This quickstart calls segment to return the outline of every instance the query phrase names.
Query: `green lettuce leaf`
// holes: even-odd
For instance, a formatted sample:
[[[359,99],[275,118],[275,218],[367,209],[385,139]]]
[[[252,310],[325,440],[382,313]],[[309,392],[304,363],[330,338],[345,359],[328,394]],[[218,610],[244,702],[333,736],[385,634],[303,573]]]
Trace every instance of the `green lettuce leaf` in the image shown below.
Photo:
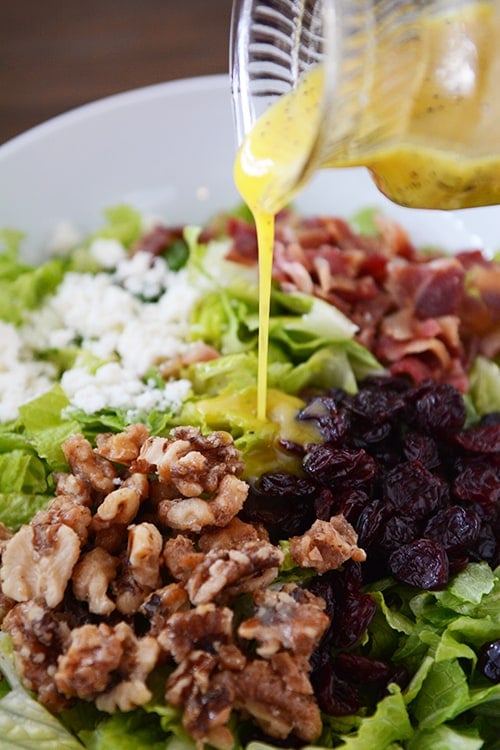
[[[489,360],[482,356],[477,356],[469,373],[469,389],[468,396],[472,403],[477,413],[481,415],[494,411],[500,411],[500,366],[493,361]]]
[[[64,411],[70,404],[61,386],[56,385],[50,391],[20,407],[19,412],[19,420],[31,443],[35,448],[39,456],[47,460],[51,470],[64,469],[67,465],[61,445],[70,435],[80,431],[79,425],[76,421],[65,418]]]
[[[80,731],[78,736],[89,750],[130,750],[133,746],[133,750],[164,750],[166,746],[166,738],[161,726],[160,721],[151,716],[143,710],[136,710],[129,713],[116,713],[99,721],[95,729],[85,729]]]
[[[408,750],[478,750],[483,747],[483,742],[477,730],[471,729],[458,730],[446,725],[440,725],[430,730],[424,730],[416,732],[408,745]]]
[[[402,742],[411,738],[414,733],[400,689],[394,685],[390,685],[390,693],[379,702],[373,715],[362,720],[358,729],[354,735],[349,737],[342,736],[342,750],[382,750],[386,750],[395,743]]]
[[[55,290],[63,277],[64,269],[64,261],[60,259],[52,259],[40,265],[32,267],[17,260],[12,252],[5,256],[0,254],[0,319],[15,325],[21,324],[27,311],[35,309],[41,302],[46,295]]]
[[[135,241],[139,239],[143,232],[142,216],[138,211],[129,205],[115,205],[107,209],[104,213],[107,222],[95,232],[91,239],[98,237],[115,239],[122,243],[125,247],[130,247]]]

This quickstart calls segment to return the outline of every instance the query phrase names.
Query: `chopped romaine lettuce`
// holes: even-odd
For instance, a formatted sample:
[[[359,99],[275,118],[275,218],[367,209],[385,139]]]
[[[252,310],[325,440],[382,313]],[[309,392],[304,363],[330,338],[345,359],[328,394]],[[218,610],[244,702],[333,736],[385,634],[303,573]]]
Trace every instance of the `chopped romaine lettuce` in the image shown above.
[[[477,413],[481,415],[494,411],[500,411],[500,368],[498,364],[479,355],[475,360],[469,374],[470,383],[468,395]]]

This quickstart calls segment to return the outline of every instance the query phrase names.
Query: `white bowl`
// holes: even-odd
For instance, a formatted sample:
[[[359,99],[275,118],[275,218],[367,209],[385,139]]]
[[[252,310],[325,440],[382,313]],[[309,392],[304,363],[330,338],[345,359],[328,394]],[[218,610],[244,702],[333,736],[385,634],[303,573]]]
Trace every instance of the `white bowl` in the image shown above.
[[[158,215],[171,222],[201,223],[217,211],[232,207],[240,200],[233,183],[232,168],[236,146],[232,117],[228,76],[208,76],[159,84],[106,98],[59,116],[17,137],[0,147],[0,227],[14,227],[26,233],[24,253],[29,260],[38,258],[56,226],[62,221],[72,221],[84,231],[92,230],[102,219],[102,209],[124,202]],[[401,221],[417,244],[440,245],[450,250],[480,245],[492,251],[499,247],[500,206],[455,212],[411,210],[395,206],[378,193],[364,169],[327,170],[318,174],[295,202],[307,213],[326,212],[349,218],[356,210],[368,206],[378,206],[388,215]]]

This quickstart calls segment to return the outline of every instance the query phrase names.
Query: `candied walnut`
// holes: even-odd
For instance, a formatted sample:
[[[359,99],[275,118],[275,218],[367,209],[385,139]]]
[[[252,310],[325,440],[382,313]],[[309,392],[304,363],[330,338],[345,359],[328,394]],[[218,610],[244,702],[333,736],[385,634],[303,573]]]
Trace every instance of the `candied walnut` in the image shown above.
[[[55,473],[54,477],[56,484],[56,496],[63,495],[75,502],[90,507],[92,503],[91,492],[89,484],[83,478],[67,473]]]
[[[192,539],[180,534],[166,541],[164,546],[163,555],[166,567],[174,578],[185,583],[190,577],[194,569],[204,558],[203,553],[196,551]]]
[[[170,616],[177,612],[188,610],[190,605],[188,597],[184,587],[178,583],[171,583],[164,587],[153,591],[140,606],[139,611],[148,621],[150,626],[149,631],[149,635],[157,635],[165,627]]]
[[[78,536],[82,545],[86,544],[88,537],[88,531],[92,521],[92,515],[89,507],[74,500],[73,496],[57,495],[50,503],[47,508],[38,512],[31,520],[30,525],[35,526],[41,526],[53,524],[63,524],[73,529]]]
[[[193,651],[209,647],[211,653],[217,652],[220,646],[229,643],[232,638],[232,622],[233,612],[227,607],[217,607],[213,604],[204,604],[185,612],[179,612],[172,614],[165,627],[158,636],[158,641],[161,647],[179,663]]]
[[[227,525],[221,528],[209,528],[202,533],[198,541],[198,548],[204,552],[214,549],[236,549],[251,541],[263,540],[269,542],[269,536],[265,528],[241,521],[238,517],[234,517]]]
[[[118,554],[127,542],[128,534],[128,526],[135,518],[141,504],[148,496],[149,484],[146,476],[138,473],[133,473],[124,480],[119,488],[114,490],[106,496],[98,507],[92,521],[91,528],[95,535],[95,544],[105,549],[112,554]]]
[[[125,560],[116,580],[112,583],[112,590],[115,597],[117,609],[124,614],[131,614],[135,613],[148,595],[160,585],[160,557],[162,552],[163,542],[160,532],[153,524],[145,522],[128,528],[128,545]]]
[[[130,711],[148,702],[153,695],[145,683],[157,663],[159,652],[159,647],[155,638],[148,636],[137,638],[130,626],[121,621],[115,628],[115,635],[122,639],[123,653],[118,672],[120,681],[105,693],[96,697],[96,705],[98,709],[110,713],[117,710],[124,711]]]
[[[115,488],[115,481],[117,477],[117,473],[112,463],[105,458],[97,454],[93,449],[89,441],[82,434],[76,434],[67,439],[62,446],[63,451],[73,474],[87,482],[94,491],[107,494]]]
[[[329,618],[324,612],[326,602],[310,593],[294,585],[279,590],[258,591],[254,596],[256,611],[253,617],[242,622],[238,629],[238,635],[247,640],[255,640],[259,645],[256,650],[260,656],[267,658],[281,650],[287,650],[308,659],[318,644],[329,623]]]
[[[107,594],[109,585],[115,578],[119,560],[100,547],[95,547],[85,554],[75,566],[72,578],[72,586],[75,597],[81,601],[86,601],[90,612],[94,614],[109,615],[115,608],[115,604]]]
[[[142,446],[149,436],[149,430],[144,424],[136,423],[126,427],[125,431],[117,434],[109,433],[105,433],[101,434],[96,437],[96,452],[101,456],[113,462],[128,466],[134,462],[138,457]]]
[[[52,676],[59,655],[63,650],[71,635],[67,624],[52,611],[33,601],[15,605],[6,616],[1,628],[10,635],[12,640],[15,666],[25,687],[38,693],[39,700],[51,710],[59,710],[67,705],[65,699],[57,692]]]
[[[210,526],[225,527],[241,509],[248,494],[248,484],[228,473],[222,479],[215,495],[209,499],[203,499],[199,497],[191,497],[172,500],[161,500],[158,506],[158,515],[160,522],[169,527],[177,530],[198,533],[205,527]]]
[[[0,561],[1,563],[2,556],[5,548],[9,540],[13,537],[14,533],[13,531],[7,528],[4,524],[0,522]]]
[[[12,599],[4,595],[0,588],[0,625],[8,612],[15,606],[16,602]]]
[[[290,542],[290,551],[293,559],[300,567],[311,567],[321,573],[337,568],[350,558],[358,562],[366,561],[366,553],[356,543],[358,538],[354,529],[342,514],[331,517],[329,522],[320,520],[315,521],[309,530],[301,536],[291,537]]]
[[[99,625],[86,624],[71,631],[68,648],[59,656],[54,681],[59,691],[67,697],[77,697],[87,700],[96,700],[100,709],[112,711],[118,708],[122,710],[130,710],[150,699],[151,694],[144,682],[156,664],[159,649],[154,639],[149,637],[137,639],[131,627],[124,622],[120,622],[113,628],[103,622]]]
[[[229,680],[221,679],[222,675],[217,670],[218,664],[216,656],[205,651],[199,650],[190,653],[167,679],[165,698],[170,705],[183,708],[182,724],[191,737],[200,742],[208,744],[221,750],[229,750],[235,743],[231,733],[226,725],[230,718],[233,702],[233,689]]]
[[[268,661],[259,659],[249,662],[242,671],[235,673],[224,673],[225,682],[229,682],[235,696],[233,705],[238,709],[250,714],[264,731],[272,737],[284,739],[293,733],[306,742],[312,742],[320,735],[322,727],[320,712],[314,697],[312,688],[306,673],[297,672],[297,667],[292,657],[286,653],[278,653]]]
[[[119,488],[115,489],[108,494],[99,505],[96,511],[93,521],[94,525],[97,529],[110,524],[129,524],[135,517],[139,509],[140,505],[148,496],[149,484],[146,476],[142,474],[133,473],[124,480]]]
[[[0,523],[0,547],[6,543],[13,535],[14,532],[8,528],[1,522]]]
[[[135,518],[140,506],[140,498],[137,492],[133,488],[127,487],[121,487],[109,493],[98,507],[94,519],[94,524],[97,528],[100,525],[116,523],[121,524],[128,524]]]
[[[98,625],[86,624],[71,631],[69,646],[58,659],[57,670],[54,676],[55,683],[59,691],[67,697],[77,697],[87,700],[94,700],[98,694],[106,690],[113,679],[123,655],[123,645],[120,639],[115,636],[114,629],[104,623]]]
[[[22,526],[7,544],[3,556],[1,575],[3,594],[17,601],[26,601],[32,599],[43,599],[49,607],[55,607],[62,601],[65,590],[80,553],[80,539],[73,529],[63,524],[52,524],[41,526]]]
[[[283,559],[283,554],[280,549],[264,541],[251,541],[234,550],[216,549],[207,553],[204,558],[195,568],[186,585],[191,602],[195,605],[206,603],[215,600],[222,594],[226,596],[232,596],[266,587],[276,576],[280,565]]]
[[[142,446],[138,457],[131,467],[132,471],[148,474],[152,474],[156,473],[158,465],[164,460],[164,456],[171,444],[168,438],[157,436],[153,436],[146,439]]]
[[[163,540],[161,535],[157,528],[151,523],[144,522],[130,527],[129,532],[128,561],[133,575],[136,581],[142,586],[152,589],[157,588],[160,582],[160,556],[162,552],[163,544]]]
[[[235,448],[231,435],[222,431],[211,432],[208,436],[203,436],[198,428],[186,426],[174,428],[169,439],[156,437],[150,438],[143,445],[136,464],[137,470],[149,473],[156,469],[161,481],[175,485],[179,493],[186,497],[196,497],[203,493],[212,493],[216,491],[223,477],[228,474],[240,475],[243,468],[240,452]]]

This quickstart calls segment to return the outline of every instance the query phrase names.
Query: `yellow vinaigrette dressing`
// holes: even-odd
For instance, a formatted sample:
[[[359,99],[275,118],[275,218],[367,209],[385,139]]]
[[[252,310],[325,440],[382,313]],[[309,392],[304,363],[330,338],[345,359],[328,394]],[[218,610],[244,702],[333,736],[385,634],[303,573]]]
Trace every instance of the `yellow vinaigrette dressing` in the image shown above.
[[[369,74],[362,79],[339,84],[329,111],[325,106],[323,68],[317,67],[308,72],[296,88],[276,101],[257,121],[242,143],[235,162],[235,182],[243,199],[255,216],[259,247],[260,315],[257,417],[266,419],[267,362],[271,276],[274,240],[274,215],[288,203],[315,170],[325,167],[365,166],[369,168],[378,187],[395,202],[408,206],[447,209],[500,203],[500,91],[500,21],[494,7],[486,1],[468,6],[452,14],[423,19],[415,23],[403,47],[399,41],[397,61],[394,56],[393,32],[381,33],[378,45],[369,54]],[[362,86],[362,107],[354,86]]]

